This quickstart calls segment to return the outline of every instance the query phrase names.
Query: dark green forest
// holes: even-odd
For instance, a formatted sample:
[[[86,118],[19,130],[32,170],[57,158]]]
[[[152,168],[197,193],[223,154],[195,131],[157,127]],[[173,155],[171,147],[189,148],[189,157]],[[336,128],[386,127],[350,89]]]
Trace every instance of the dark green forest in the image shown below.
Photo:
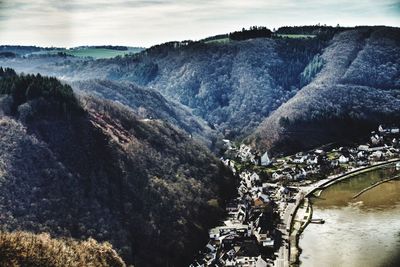
[[[68,116],[78,114],[83,111],[74,95],[72,88],[68,85],[60,83],[56,78],[50,77],[42,77],[40,74],[34,75],[29,74],[25,75],[17,75],[13,69],[7,68],[4,69],[0,67],[0,94],[6,94],[12,96],[13,102],[13,110],[16,111],[17,107],[29,101],[41,98],[45,99],[47,101],[52,102],[54,108],[53,112]]]

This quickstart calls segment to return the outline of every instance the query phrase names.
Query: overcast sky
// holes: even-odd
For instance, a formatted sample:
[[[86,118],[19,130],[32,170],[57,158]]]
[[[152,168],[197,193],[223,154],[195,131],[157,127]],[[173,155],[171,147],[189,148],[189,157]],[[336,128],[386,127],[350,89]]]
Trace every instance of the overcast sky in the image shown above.
[[[144,0],[14,0],[0,0],[0,44],[11,44],[53,46],[68,46],[106,44],[140,46],[148,46],[168,41],[190,39],[197,40],[208,36],[225,33],[254,25],[266,26],[271,29],[286,25],[302,25],[321,24],[350,26],[359,25],[381,25],[400,26],[400,0],[253,0]]]

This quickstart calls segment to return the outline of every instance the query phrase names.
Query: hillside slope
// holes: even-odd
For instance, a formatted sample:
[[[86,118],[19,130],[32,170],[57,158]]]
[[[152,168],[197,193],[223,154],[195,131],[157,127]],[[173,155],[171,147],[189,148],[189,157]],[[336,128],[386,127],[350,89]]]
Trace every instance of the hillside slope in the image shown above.
[[[70,83],[72,87],[76,92],[92,95],[106,99],[115,101],[131,108],[134,113],[141,119],[158,119],[178,127],[194,137],[195,139],[200,140],[213,150],[217,147],[217,140],[220,138],[215,130],[211,129],[207,122],[197,116],[193,115],[191,110],[181,104],[167,100],[158,92],[152,89],[139,87],[129,82],[121,82],[106,80],[86,80],[82,81],[75,81]]]
[[[206,239],[208,227],[217,221],[221,211],[216,204],[229,194],[232,181],[228,173],[219,162],[206,148],[192,140],[187,134],[165,122],[157,120],[142,121],[128,108],[106,101],[92,98],[84,98],[79,106],[62,104],[70,102],[71,88],[39,76],[14,76],[0,79],[2,92],[7,94],[1,98],[0,139],[1,160],[0,165],[0,230],[5,231],[24,230],[32,232],[47,232],[54,236],[62,236],[84,239],[91,237],[99,241],[110,241],[126,262],[141,266],[155,266],[164,265],[185,266]],[[43,85],[39,88],[54,88],[50,94],[39,91],[28,99],[15,97],[28,94],[35,83]],[[2,90],[13,84],[10,91]]]
[[[53,75],[68,81],[100,79],[107,80],[128,81],[140,86],[154,89],[162,93],[166,98],[176,101],[193,109],[194,114],[200,116],[230,137],[244,136],[249,133],[268,115],[295,94],[300,87],[300,74],[309,62],[326,44],[326,40],[317,38],[311,39],[281,39],[260,38],[241,41],[232,41],[225,44],[197,42],[172,42],[153,47],[137,55],[105,60],[97,60],[79,61],[67,58],[52,58],[46,65],[42,58],[30,58],[4,59],[0,60],[0,65],[15,67],[18,71],[39,72],[46,75]]]
[[[311,38],[259,38],[240,41],[227,40],[223,42],[172,42],[152,47],[137,55],[103,60],[78,61],[67,58],[52,58],[48,65],[40,58],[0,59],[0,64],[16,66],[21,71],[25,69],[58,76],[69,82],[86,79],[89,84],[94,79],[110,80],[122,84],[129,82],[138,87],[159,91],[167,100],[177,102],[191,109],[194,115],[201,117],[212,127],[229,139],[241,140],[249,136],[248,141],[261,150],[269,149],[284,152],[299,150],[328,142],[357,138],[381,123],[397,121],[399,78],[399,29],[387,27],[369,27],[341,28],[312,26],[308,27],[284,27],[278,31],[284,34],[308,34]],[[191,124],[179,117],[174,124],[184,129]],[[132,99],[123,102],[135,108],[139,102]],[[102,86],[87,86],[88,91],[96,92],[96,88],[102,91]],[[128,92],[117,89],[124,94]],[[199,135],[204,136],[201,129]]]
[[[330,142],[355,138],[365,134],[379,124],[400,122],[400,29],[394,28],[376,27],[378,28],[361,28],[341,33],[335,36],[330,46],[325,49],[321,57],[324,63],[322,68],[310,84],[301,89],[294,97],[284,104],[262,123],[249,140],[261,150],[269,149],[273,151],[281,151],[292,152]]]

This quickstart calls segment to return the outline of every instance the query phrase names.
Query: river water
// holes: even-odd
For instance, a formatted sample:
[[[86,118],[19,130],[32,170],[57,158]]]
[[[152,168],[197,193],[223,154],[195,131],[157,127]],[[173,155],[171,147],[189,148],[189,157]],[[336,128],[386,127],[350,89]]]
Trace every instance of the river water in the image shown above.
[[[322,192],[319,198],[313,198],[313,218],[321,218],[325,220],[325,224],[309,224],[300,237],[299,245],[302,250],[300,257],[301,267],[315,266],[332,267],[340,266],[363,267],[373,267],[377,266],[394,267],[400,267],[400,180],[395,180],[384,183],[366,192],[355,199],[351,198],[356,194],[377,181],[399,175],[400,171],[391,166],[359,175],[331,186]]]

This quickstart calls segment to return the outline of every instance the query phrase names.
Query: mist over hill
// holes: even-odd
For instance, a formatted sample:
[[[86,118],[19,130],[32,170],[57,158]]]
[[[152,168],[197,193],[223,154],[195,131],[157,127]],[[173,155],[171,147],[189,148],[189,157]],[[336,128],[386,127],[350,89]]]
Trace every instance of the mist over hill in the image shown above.
[[[141,53],[136,55],[104,60],[81,60],[65,58],[52,58],[46,63],[40,58],[31,58],[0,61],[2,65],[13,67],[19,71],[30,72],[38,72],[48,75],[56,76],[68,81],[95,79],[128,81],[140,86],[154,89],[162,93],[166,98],[176,101],[193,109],[194,114],[200,116],[213,125],[228,136],[235,137],[239,136],[243,137],[250,133],[268,115],[295,94],[300,88],[300,75],[311,59],[325,47],[329,39],[324,36],[320,38],[288,39],[284,38],[260,38],[237,41],[233,40],[226,43],[204,42],[172,42],[152,47]]]
[[[168,121],[188,132],[209,141],[209,126],[226,137],[240,140],[247,137],[252,144],[262,150],[269,149],[287,151],[288,146],[296,150],[340,139],[344,135],[350,138],[364,133],[381,121],[386,121],[396,110],[396,102],[390,101],[385,112],[376,109],[375,98],[396,100],[399,80],[398,28],[380,27],[339,28],[318,26],[282,27],[269,37],[253,38],[251,31],[245,31],[240,41],[230,39],[230,34],[211,37],[199,42],[172,42],[152,47],[138,54],[108,59],[95,60],[56,56],[4,59],[0,60],[1,65],[15,67],[18,71],[37,72],[58,77],[78,88],[78,83],[87,92],[103,96],[137,109],[142,101],[148,106],[153,99],[154,107],[160,96],[155,95],[143,101],[134,93],[141,88],[158,92],[171,103],[176,102],[191,109],[193,116],[179,108],[172,113],[168,111],[153,115]],[[345,123],[352,121],[355,131],[341,132],[340,120]],[[316,134],[304,139],[299,136],[313,130]],[[353,102],[361,95],[365,96],[365,101]],[[217,142],[213,133],[212,141],[205,142],[212,145]],[[325,123],[323,117],[331,118],[331,123]],[[274,145],[282,140],[289,145]],[[201,117],[206,123],[200,121],[196,116]],[[296,129],[298,123],[303,130]],[[350,94],[351,99],[345,95]]]

